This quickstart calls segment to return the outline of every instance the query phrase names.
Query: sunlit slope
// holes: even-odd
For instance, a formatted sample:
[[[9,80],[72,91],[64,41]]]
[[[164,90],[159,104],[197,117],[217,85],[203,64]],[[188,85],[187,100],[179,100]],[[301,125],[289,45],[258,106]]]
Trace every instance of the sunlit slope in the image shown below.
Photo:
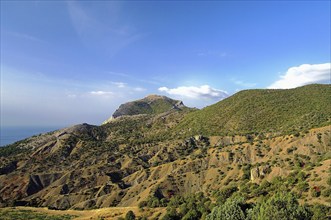
[[[331,108],[331,85],[314,84],[293,89],[281,90],[262,89],[241,91],[230,97],[213,105],[187,115],[181,123],[176,127],[175,131],[185,135],[196,134],[213,135],[258,133],[261,132],[286,133],[304,130],[325,125],[330,124]]]

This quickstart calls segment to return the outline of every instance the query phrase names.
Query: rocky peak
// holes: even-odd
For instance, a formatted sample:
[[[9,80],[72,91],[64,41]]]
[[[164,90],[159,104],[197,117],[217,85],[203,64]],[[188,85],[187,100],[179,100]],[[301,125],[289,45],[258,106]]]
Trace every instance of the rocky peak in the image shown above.
[[[153,94],[147,96],[142,99],[137,100],[130,102],[125,103],[120,105],[119,107],[108,120],[106,120],[103,124],[107,123],[111,121],[116,118],[123,116],[130,116],[144,114],[158,114],[167,112],[171,110],[181,110],[185,108],[187,108],[183,103],[183,102],[179,100],[175,100],[165,96],[157,95]]]
[[[142,99],[144,100],[153,101],[161,99],[170,99],[168,97],[154,94],[150,94],[152,95],[149,95]]]

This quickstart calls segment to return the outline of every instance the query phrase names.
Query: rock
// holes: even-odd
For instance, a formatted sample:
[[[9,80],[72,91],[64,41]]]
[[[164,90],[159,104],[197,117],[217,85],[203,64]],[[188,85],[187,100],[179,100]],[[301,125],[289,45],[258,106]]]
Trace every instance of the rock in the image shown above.
[[[150,95],[142,99],[130,102],[125,103],[120,105],[118,109],[113,113],[112,117],[111,117],[102,123],[104,124],[108,123],[119,117],[124,116],[129,116],[145,114],[158,114],[167,112],[171,110],[182,110],[183,108],[187,108],[183,103],[182,101],[172,99],[165,96],[154,95]]]
[[[251,181],[255,181],[258,177],[259,179],[259,167],[255,167],[251,169],[250,173],[250,177]]]
[[[0,175],[7,174],[8,174],[14,171],[15,169],[16,171],[17,165],[17,161],[13,161],[8,164],[2,167],[0,167]]]
[[[270,166],[268,165],[264,165],[266,166],[261,166],[259,169],[259,174],[260,178],[266,177],[265,176],[269,173],[270,173]]]
[[[254,181],[259,178],[259,179],[263,179],[269,172],[270,174],[271,169],[269,165],[265,165],[263,166],[255,167],[251,169],[250,174],[251,174],[250,177],[251,181]]]

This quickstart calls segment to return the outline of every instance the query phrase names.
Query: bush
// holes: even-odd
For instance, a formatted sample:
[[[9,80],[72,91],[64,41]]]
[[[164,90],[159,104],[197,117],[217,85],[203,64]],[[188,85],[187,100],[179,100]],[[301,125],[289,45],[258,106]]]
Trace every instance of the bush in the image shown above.
[[[136,217],[133,211],[129,210],[131,211],[128,211],[125,217],[125,220],[135,220],[136,218]]]
[[[276,220],[301,219],[310,219],[310,213],[300,205],[294,195],[290,193],[278,192],[267,200],[263,202],[257,204],[253,209],[249,210],[248,219],[255,220],[271,220],[278,219]]]
[[[183,220],[199,220],[201,216],[201,213],[194,209],[189,210],[187,213],[186,213],[182,219]]]
[[[226,202],[222,205],[215,207],[212,211],[206,218],[206,220],[245,220],[245,215],[244,210],[241,208],[244,207],[244,198],[242,197],[234,197],[226,200]]]
[[[216,193],[217,200],[217,204],[221,204],[225,203],[226,199],[230,197],[233,193],[237,191],[239,189],[235,186],[228,186],[230,187],[226,187],[217,192]]]
[[[313,187],[312,189],[311,187],[310,193],[312,197],[319,197],[321,193],[319,188],[317,187]]]
[[[317,204],[315,205],[311,208],[312,214],[313,215],[311,219],[313,220],[328,219],[328,213],[330,213],[331,212],[331,208],[323,205]]]
[[[331,185],[331,175],[327,180],[327,183],[330,187]]]
[[[297,186],[297,187],[300,192],[300,193],[305,192],[307,192],[309,188],[309,184],[306,182],[299,182]]]
[[[176,208],[172,208],[168,209],[166,214],[165,215],[162,219],[163,220],[177,220],[177,219],[179,220],[180,218],[176,210]]]
[[[326,197],[330,197],[331,195],[331,188],[329,187],[330,188],[323,189],[321,195],[322,193],[322,196]]]

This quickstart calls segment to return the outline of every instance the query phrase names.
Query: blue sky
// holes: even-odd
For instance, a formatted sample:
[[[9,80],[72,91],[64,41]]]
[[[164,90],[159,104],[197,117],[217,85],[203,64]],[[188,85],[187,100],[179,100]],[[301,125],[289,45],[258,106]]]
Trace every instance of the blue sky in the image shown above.
[[[216,1],[210,2],[194,1],[19,1],[1,1],[1,126],[16,125],[54,125],[65,126],[85,122],[93,124],[99,124],[110,116],[121,103],[141,98],[149,94],[159,94],[183,100],[186,105],[200,108],[216,102],[243,89],[262,88],[291,88],[311,83],[330,83],[330,1]]]

